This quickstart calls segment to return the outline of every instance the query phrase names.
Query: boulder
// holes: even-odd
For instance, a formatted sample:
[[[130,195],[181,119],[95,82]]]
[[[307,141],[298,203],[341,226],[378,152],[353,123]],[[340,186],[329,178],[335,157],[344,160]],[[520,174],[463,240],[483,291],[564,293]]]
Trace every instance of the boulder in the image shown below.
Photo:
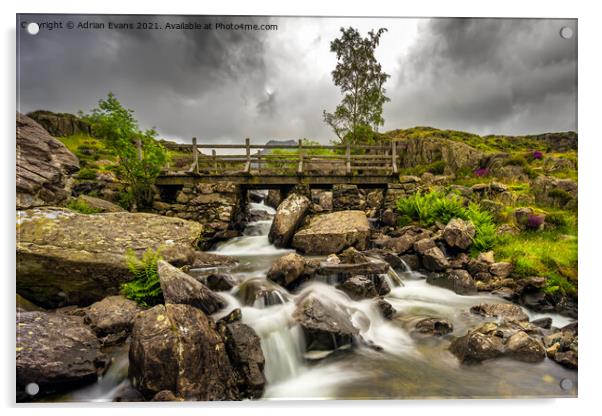
[[[345,346],[351,345],[353,339],[359,332],[351,322],[351,317],[345,312],[335,305],[327,305],[313,296],[309,296],[300,300],[294,313],[293,318],[303,329],[306,346],[306,351],[330,351]]]
[[[295,253],[289,253],[279,258],[273,263],[266,276],[268,279],[273,281],[284,287],[290,287],[290,285],[297,282],[297,281],[303,274],[305,266],[305,259],[301,256]]]
[[[109,296],[98,302],[94,303],[84,310],[84,323],[90,326],[102,342],[103,346],[115,344],[125,340],[130,333],[133,323],[134,318],[141,309],[134,301],[127,299],[122,296]]]
[[[267,191],[269,192],[268,193],[264,203],[268,206],[269,206],[275,209],[279,206],[282,201],[281,191],[277,189],[271,189]]]
[[[233,266],[237,264],[237,260],[232,257],[199,251],[196,251],[193,256],[191,268],[203,268],[226,267]]]
[[[578,326],[577,321],[575,321],[557,331],[545,336],[543,340],[546,350],[547,356],[562,366],[572,369],[578,369]]]
[[[213,322],[201,310],[188,305],[168,304],[159,305],[138,314],[134,322],[129,354],[129,377],[133,386],[149,399],[164,390],[169,390],[176,396],[188,400],[236,400],[240,398],[235,373],[230,363],[224,343]]]
[[[540,341],[530,336],[525,331],[518,331],[509,337],[505,345],[505,355],[518,360],[526,362],[538,362],[543,360],[546,355],[546,351]]]
[[[338,253],[349,247],[354,247],[359,250],[366,250],[370,233],[370,229],[367,218],[364,212],[360,211],[340,211],[331,213],[318,215],[311,218],[306,226],[297,231],[293,237],[292,246],[304,253],[314,255],[325,255],[333,253]]]
[[[445,270],[449,265],[448,261],[442,251],[437,247],[433,247],[426,250],[422,253],[422,264],[426,270],[436,272]]]
[[[213,291],[229,291],[237,285],[238,283],[232,276],[226,273],[214,273],[207,276],[206,280],[206,284],[209,289]]]
[[[243,305],[264,307],[286,303],[288,296],[287,292],[274,284],[269,280],[262,277],[260,278],[252,278],[242,281],[237,289],[236,295]]]
[[[393,252],[398,255],[403,254],[409,250],[413,247],[415,241],[415,237],[409,233],[400,237],[385,239],[379,242],[378,242],[377,246],[384,249],[389,250]]]
[[[533,327],[510,322],[504,322],[500,324],[490,322],[484,324],[477,328],[468,331],[466,335],[455,339],[450,346],[450,351],[463,363],[477,363],[489,359],[501,357],[506,357],[525,362],[539,362],[545,358],[545,350],[539,340],[534,336],[527,333],[533,331]]]
[[[451,247],[456,247],[460,249],[465,250],[469,248],[475,235],[476,231],[474,226],[471,221],[465,221],[461,219],[454,218],[446,225],[443,231],[443,237],[448,245]]]
[[[471,294],[477,291],[473,280],[469,273],[462,269],[453,269],[442,273],[430,273],[427,278],[427,283],[449,289],[459,294]]]
[[[393,209],[388,208],[382,212],[380,219],[381,224],[387,226],[391,227],[397,225],[397,215]]]
[[[476,314],[486,317],[494,317],[506,320],[529,321],[528,315],[523,311],[521,307],[513,304],[487,304],[483,303],[483,304],[476,305],[470,308],[470,312]]]
[[[292,239],[295,232],[303,220],[312,202],[306,196],[295,194],[290,194],[278,207],[268,235],[269,241],[277,247],[287,247]]]
[[[252,399],[260,398],[263,393],[266,381],[263,372],[265,364],[265,360],[261,347],[261,340],[251,327],[240,322],[234,322],[222,325],[219,328],[225,343],[227,353],[231,364],[234,370],[239,391],[242,397]]]
[[[75,199],[79,204],[84,204],[98,213],[103,212],[124,212],[125,210],[120,206],[106,200],[86,195],[80,195]]]
[[[386,250],[380,249],[372,249],[362,252],[363,255],[373,258],[382,260],[388,263],[392,269],[400,269],[404,270],[405,268],[404,262],[402,258],[391,252]]]
[[[450,321],[446,319],[434,318],[425,318],[416,323],[414,330],[415,334],[416,333],[427,335],[441,336],[449,333],[453,332],[453,325]]]
[[[552,325],[552,318],[548,317],[544,317],[542,318],[536,319],[530,322],[534,325],[541,328],[546,329],[550,329]]]
[[[121,284],[133,278],[125,262],[125,252],[131,249],[140,255],[147,249],[160,249],[163,259],[176,265],[183,265],[191,262],[204,227],[198,223],[151,214],[122,212],[97,214],[82,214],[54,208],[36,208],[17,212],[17,270],[16,284],[18,293],[37,304],[49,308],[72,304],[84,306],[110,295],[117,294]]]
[[[48,395],[53,392],[85,383],[96,381],[99,370],[104,367],[107,361],[106,357],[101,353],[99,341],[93,331],[82,322],[81,318],[62,314],[39,312],[21,312],[17,314],[16,339],[16,373],[17,393],[19,397],[27,398],[23,391],[28,384],[33,383],[37,384],[40,388],[38,396]]]
[[[511,263],[507,262],[498,262],[490,265],[489,270],[491,274],[500,278],[505,278],[509,276],[512,272],[513,270],[513,266]]]
[[[377,297],[378,296],[383,296],[390,292],[390,287],[382,276],[383,275],[376,275],[366,276],[358,275],[345,279],[343,283],[337,286],[341,290],[347,294],[351,299],[358,300]]]
[[[180,398],[176,396],[175,395],[172,391],[168,390],[162,390],[154,395],[151,401],[160,402],[182,401],[183,399]]]
[[[164,299],[166,304],[184,304],[193,306],[200,309],[207,314],[211,314],[223,308],[227,302],[219,295],[215,293],[202,283],[175,267],[165,261],[161,260],[157,264],[157,268]]]
[[[380,297],[376,299],[375,303],[377,308],[385,319],[391,320],[397,312],[393,306],[391,304],[381,297]]]
[[[337,263],[321,262],[318,268],[316,269],[315,274],[325,276],[329,276],[336,275],[341,278],[347,278],[356,275],[377,275],[387,273],[390,267],[388,263],[383,261],[371,261],[363,263],[349,264]]]
[[[50,135],[43,127],[27,116],[17,113],[16,120],[16,205],[16,209],[26,209],[38,206],[49,205],[57,205],[63,203],[70,194],[69,183],[68,179],[70,174],[76,172],[79,168],[79,160],[62,143]]]
[[[337,255],[341,263],[348,264],[358,264],[365,263],[370,261],[368,257],[364,253],[357,251],[354,247],[350,247]]]

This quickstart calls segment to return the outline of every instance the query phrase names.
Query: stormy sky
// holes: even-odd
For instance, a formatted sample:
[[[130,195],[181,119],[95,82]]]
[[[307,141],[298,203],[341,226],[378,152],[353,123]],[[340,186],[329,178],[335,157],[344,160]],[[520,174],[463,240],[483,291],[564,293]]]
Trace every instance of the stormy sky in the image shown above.
[[[64,28],[44,29],[34,36],[28,35],[18,21],[18,110],[25,113],[40,109],[62,112],[90,111],[111,90],[125,106],[134,110],[142,128],[156,127],[162,137],[185,142],[195,135],[202,142],[241,142],[246,136],[259,144],[271,139],[311,138],[326,143],[335,137],[322,120],[322,110],[333,111],[341,96],[330,77],[337,60],[329,50],[330,41],[338,36],[340,27],[356,26],[364,35],[372,28],[387,27],[376,54],[384,69],[391,76],[385,85],[390,102],[385,105],[382,131],[419,125],[489,134],[527,134],[554,131],[577,130],[577,25],[575,20],[346,18],[142,16],[21,15],[21,22],[62,22]],[[109,23],[158,23],[213,23],[213,30],[136,30],[108,29]],[[215,30],[215,23],[273,24],[278,30]],[[68,22],[86,22],[105,23],[105,29],[67,29]],[[575,34],[570,40],[561,38],[560,29],[569,26]]]

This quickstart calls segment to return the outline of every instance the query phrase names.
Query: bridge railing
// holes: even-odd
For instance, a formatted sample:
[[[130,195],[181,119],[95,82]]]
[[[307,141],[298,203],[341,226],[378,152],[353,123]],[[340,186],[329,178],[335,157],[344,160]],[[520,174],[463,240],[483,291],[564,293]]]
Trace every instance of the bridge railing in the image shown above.
[[[187,172],[207,175],[264,174],[277,175],[281,174],[314,175],[367,175],[398,174],[396,145],[394,141],[385,145],[322,145],[306,144],[300,139],[296,145],[284,144],[251,144],[250,139],[246,139],[244,144],[203,144],[197,143],[197,139],[193,138],[190,147],[192,154],[192,163]],[[217,154],[217,149],[241,150],[240,154]],[[203,149],[212,150],[210,155],[202,152]]]

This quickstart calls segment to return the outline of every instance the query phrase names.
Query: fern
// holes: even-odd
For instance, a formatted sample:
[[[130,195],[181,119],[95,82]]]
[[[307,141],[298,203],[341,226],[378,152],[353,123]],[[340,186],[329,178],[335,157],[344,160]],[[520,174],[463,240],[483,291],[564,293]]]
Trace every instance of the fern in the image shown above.
[[[160,250],[154,251],[150,248],[145,251],[140,260],[134,251],[130,249],[126,251],[125,258],[126,264],[128,269],[133,276],[132,280],[122,285],[121,290],[122,294],[129,299],[133,300],[145,307],[150,307],[164,302],[157,269],[157,262],[161,259]]]

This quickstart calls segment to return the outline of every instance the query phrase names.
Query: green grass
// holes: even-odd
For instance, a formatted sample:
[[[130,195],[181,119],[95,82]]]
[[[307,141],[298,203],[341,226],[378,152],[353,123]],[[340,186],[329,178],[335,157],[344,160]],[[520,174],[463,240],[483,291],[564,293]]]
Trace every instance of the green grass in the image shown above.
[[[547,290],[558,291],[572,295],[576,294],[578,262],[578,242],[576,234],[569,234],[565,232],[571,228],[570,225],[561,229],[536,232],[523,232],[514,236],[503,236],[494,247],[497,261],[511,261],[515,266],[515,274],[522,277],[537,276],[546,277],[548,283]]]
[[[90,207],[84,200],[78,199],[73,199],[67,204],[67,208],[84,214],[93,214],[102,212],[102,210],[97,208]]]
[[[133,250],[128,250],[125,255],[127,268],[132,274],[134,278],[121,286],[121,291],[124,296],[132,300],[145,307],[150,307],[164,302],[157,268],[157,262],[161,259],[160,250],[154,251],[148,248],[140,260]]]
[[[110,171],[117,163],[116,157],[114,153],[106,147],[105,142],[101,139],[84,135],[73,135],[58,138],[70,151],[78,157],[82,168],[77,178],[84,179],[94,179],[95,175],[93,177],[91,171]],[[85,168],[87,170],[85,174],[81,175]]]

